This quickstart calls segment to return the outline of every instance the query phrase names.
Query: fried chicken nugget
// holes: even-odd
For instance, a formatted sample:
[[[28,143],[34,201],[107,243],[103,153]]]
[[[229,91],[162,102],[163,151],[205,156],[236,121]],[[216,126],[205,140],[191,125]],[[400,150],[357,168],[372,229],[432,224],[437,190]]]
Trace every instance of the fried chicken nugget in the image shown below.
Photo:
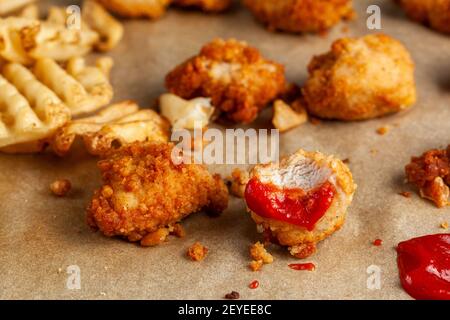
[[[118,15],[129,18],[136,18],[145,17],[153,19],[154,18],[158,18],[164,14],[168,5],[170,4],[171,0],[96,0],[101,4],[107,9]]]
[[[450,0],[395,0],[404,10],[409,17],[414,20],[427,25],[436,30],[445,33],[450,33]]]
[[[406,109],[416,102],[416,91],[414,75],[414,64],[408,51],[400,42],[386,35],[380,34],[373,34],[358,38],[343,38],[334,42],[330,52],[314,57],[309,65],[309,77],[302,90],[308,111],[317,117],[350,121],[367,119],[385,115]]]
[[[130,241],[140,241],[144,246],[158,244],[155,240],[155,234],[160,239],[169,232],[161,232],[173,227],[178,221],[197,211],[204,210],[216,214],[220,213],[226,209],[228,204],[228,190],[219,175],[211,175],[204,166],[196,164],[175,164],[172,160],[176,153],[173,144],[167,143],[140,142],[127,145],[110,153],[108,157],[98,163],[104,183],[102,187],[96,191],[87,210],[87,220],[89,225],[96,229],[100,229],[106,236],[121,236],[126,238]]]
[[[327,30],[336,24],[342,19],[347,20],[353,18],[354,14],[352,7],[351,0],[244,0],[245,5],[247,6],[257,19],[268,26],[269,30],[277,30],[291,32],[321,32]]]
[[[170,72],[166,77],[166,86],[169,91],[185,99],[190,99],[198,97],[212,97],[212,104],[230,120],[239,123],[249,123],[253,121],[261,110],[284,91],[286,84],[283,65],[264,59],[258,50],[245,43],[232,39],[228,40],[216,39],[201,49],[200,54],[191,58]]]
[[[181,7],[188,7],[199,8],[205,12],[212,12],[210,13],[218,12],[222,12],[226,10],[232,6],[233,0],[173,0],[172,3]]]
[[[349,169],[342,161],[332,156],[326,156],[318,152],[308,152],[300,150],[293,154],[284,158],[278,163],[272,163],[255,166],[250,174],[250,178],[245,191],[245,199],[253,220],[259,225],[263,227],[267,240],[289,247],[290,254],[298,258],[306,258],[315,252],[317,243],[333,233],[343,225],[347,209],[351,203],[356,187]]]

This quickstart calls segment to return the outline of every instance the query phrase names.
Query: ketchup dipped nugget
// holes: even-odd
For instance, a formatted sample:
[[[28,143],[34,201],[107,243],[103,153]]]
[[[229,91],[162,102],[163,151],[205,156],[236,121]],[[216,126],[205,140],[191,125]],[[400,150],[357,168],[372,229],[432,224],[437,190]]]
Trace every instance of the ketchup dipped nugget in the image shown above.
[[[278,163],[273,163],[255,166],[250,174],[250,179],[245,190],[245,199],[252,218],[257,224],[262,226],[266,235],[272,241],[288,247],[290,253],[298,258],[306,258],[315,252],[317,243],[333,233],[343,225],[347,209],[352,200],[356,187],[349,169],[342,161],[332,156],[326,156],[318,152],[309,152],[299,149],[297,152],[284,158]]]

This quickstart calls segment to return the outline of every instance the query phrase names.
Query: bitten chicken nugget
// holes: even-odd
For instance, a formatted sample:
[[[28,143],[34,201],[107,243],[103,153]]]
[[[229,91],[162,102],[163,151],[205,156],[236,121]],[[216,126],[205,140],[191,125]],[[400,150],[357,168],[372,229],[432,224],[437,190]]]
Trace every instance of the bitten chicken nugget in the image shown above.
[[[134,143],[111,152],[105,160],[100,161],[98,165],[102,173],[104,184],[94,195],[88,208],[87,220],[89,225],[100,230],[107,236],[121,236],[126,238],[130,241],[139,241],[146,246],[157,244],[165,239],[172,227],[183,218],[197,211],[204,210],[215,214],[220,213],[228,207],[228,190],[219,175],[211,175],[204,166],[196,164],[174,164],[172,156],[175,147],[169,143],[149,143]]]
[[[308,152],[300,150],[293,154],[284,158],[278,163],[273,163],[255,166],[250,175],[250,179],[245,190],[245,199],[253,220],[264,229],[265,234],[270,241],[289,247],[290,254],[298,258],[303,258],[307,257],[315,252],[317,243],[333,233],[343,225],[347,209],[351,202],[356,188],[350,170],[342,161],[330,156],[326,156],[318,152]]]
[[[229,119],[235,122],[246,123],[252,122],[263,108],[284,91],[285,85],[284,67],[277,63],[264,59],[256,48],[251,47],[246,43],[232,39],[228,40],[216,39],[202,48],[200,54],[191,58],[170,72],[166,78],[166,86],[169,91],[185,99],[190,99],[198,97],[211,97],[213,105]]]
[[[432,28],[438,31],[445,33],[450,33],[450,0],[394,0],[402,6],[408,16],[412,19],[421,23],[427,24]]]
[[[157,18],[161,16],[165,13],[166,9],[170,2],[170,0],[96,0],[101,4],[107,9],[121,16],[129,18],[137,18],[142,17],[153,18]]]
[[[416,91],[414,75],[414,64],[409,53],[400,42],[386,35],[380,34],[373,34],[358,38],[343,38],[334,42],[330,52],[314,57],[309,65],[309,78],[302,90],[308,111],[317,117],[344,120],[362,120],[381,116],[406,109],[416,102]]]
[[[199,8],[205,12],[221,12],[226,10],[231,6],[233,1],[231,0],[173,0],[172,3],[181,7],[195,8]]]
[[[245,5],[249,8],[258,20],[267,25],[270,30],[276,30],[292,32],[321,32],[327,30],[343,19],[345,20],[353,18],[354,14],[350,0],[244,0]]]

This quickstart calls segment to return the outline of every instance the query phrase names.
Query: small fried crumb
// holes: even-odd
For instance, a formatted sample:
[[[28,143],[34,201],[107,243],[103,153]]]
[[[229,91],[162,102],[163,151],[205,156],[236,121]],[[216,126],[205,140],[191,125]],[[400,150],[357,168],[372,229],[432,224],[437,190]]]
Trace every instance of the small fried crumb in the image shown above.
[[[234,291],[232,291],[232,292],[225,295],[225,299],[228,299],[235,300],[240,298],[240,294],[238,292]]]
[[[371,149],[370,152],[372,155],[376,155],[378,152],[378,150],[376,149]]]
[[[106,296],[106,293],[102,291],[103,292],[100,292],[101,297],[102,296]]]
[[[172,231],[171,230],[171,234],[177,236],[175,237],[182,238],[186,236],[186,234],[185,229],[183,228],[181,224],[177,223],[178,224],[175,224]]]
[[[252,271],[257,271],[261,269],[264,263],[265,264],[269,264],[273,262],[273,256],[269,253],[267,251],[262,243],[258,242],[257,242],[250,247],[250,256],[254,260],[250,262],[249,266]]]
[[[382,126],[384,127],[381,127],[376,130],[377,134],[382,135],[384,135],[388,133],[389,129],[387,126]]]
[[[161,228],[153,232],[148,234],[143,237],[140,241],[141,246],[147,247],[150,246],[155,246],[165,241],[167,237],[169,234],[169,229],[167,228]]]
[[[58,274],[61,274],[62,272],[62,268],[58,268],[57,271]]]
[[[208,248],[204,246],[199,242],[195,242],[188,250],[187,252],[187,256],[193,261],[199,261],[203,260],[206,256],[208,252]]]
[[[411,196],[411,192],[405,191],[401,191],[403,192],[399,192],[399,196],[400,195],[406,198],[410,198]]]
[[[55,180],[50,186],[50,189],[54,195],[55,195],[59,197],[63,197],[67,195],[67,194],[71,189],[71,183],[69,180],[65,179]]]
[[[246,171],[241,170],[237,168],[235,168],[232,172],[231,176],[229,180],[231,184],[229,188],[231,194],[239,198],[244,198],[245,189],[249,179],[249,173]]]
[[[255,272],[261,270],[261,269],[263,265],[264,264],[262,260],[252,260],[249,265],[250,269]]]
[[[346,158],[341,161],[345,164],[349,164],[350,163],[350,159],[348,158]]]
[[[317,125],[321,124],[322,121],[319,119],[314,117],[310,117],[310,123],[313,125]]]
[[[447,230],[449,226],[448,222],[446,221],[445,221],[441,223],[440,227],[443,229]]]

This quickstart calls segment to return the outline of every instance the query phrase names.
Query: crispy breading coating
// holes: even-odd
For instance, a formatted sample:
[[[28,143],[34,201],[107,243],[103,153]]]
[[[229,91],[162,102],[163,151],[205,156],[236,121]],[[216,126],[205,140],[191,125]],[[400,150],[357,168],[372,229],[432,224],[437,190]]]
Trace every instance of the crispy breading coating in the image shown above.
[[[404,10],[409,17],[414,20],[428,25],[432,28],[438,31],[445,33],[450,33],[450,0],[395,0]]]
[[[233,1],[231,0],[173,0],[172,3],[179,6],[184,7],[188,7],[199,8],[205,12],[221,12],[227,10],[232,5]]]
[[[171,227],[185,217],[195,212],[203,210],[220,213],[228,207],[228,191],[220,176],[210,174],[204,166],[196,164],[174,164],[172,158],[173,144],[167,143],[148,143],[133,143],[114,151],[105,159],[98,163],[103,178],[104,184],[94,195],[88,208],[87,220],[89,225],[100,230],[107,236],[121,236],[126,238],[130,241],[144,241],[146,235],[151,234],[162,228]],[[151,245],[155,243],[151,235],[145,245]]]
[[[330,28],[343,19],[346,20],[353,18],[354,14],[352,7],[351,0],[244,0],[245,5],[249,8],[257,19],[268,26],[269,30],[277,30],[291,32],[321,32]]]
[[[168,5],[170,4],[171,0],[96,0],[101,4],[107,9],[121,16],[129,18],[138,18],[143,17],[152,18],[158,18],[164,14]]]
[[[285,90],[285,85],[284,67],[277,63],[264,59],[256,48],[251,47],[246,43],[232,39],[228,40],[216,39],[205,45],[201,50],[200,54],[191,58],[170,72],[166,78],[166,86],[169,91],[183,98],[188,99],[199,97],[212,97],[212,104],[230,120],[240,123],[249,123],[253,121],[261,110]]]
[[[257,224],[263,226],[266,240],[288,247],[290,254],[298,258],[305,258],[315,253],[317,243],[323,240],[341,228],[345,220],[347,210],[352,201],[356,187],[349,169],[342,161],[332,156],[326,156],[318,152],[308,152],[299,150],[294,154],[284,158],[278,163],[272,163],[255,166],[250,174],[250,178],[256,178],[261,181],[280,179],[284,181],[293,181],[305,185],[310,185],[314,189],[324,178],[335,186],[336,192],[330,206],[321,218],[317,221],[312,230],[287,222],[261,216],[250,210],[251,217]]]
[[[302,90],[308,111],[313,115],[323,118],[346,120],[362,120],[382,116],[406,109],[416,102],[416,91],[414,75],[414,64],[409,53],[400,42],[386,35],[380,34],[373,34],[358,38],[343,38],[334,42],[330,52],[314,57],[309,65],[309,78]]]

